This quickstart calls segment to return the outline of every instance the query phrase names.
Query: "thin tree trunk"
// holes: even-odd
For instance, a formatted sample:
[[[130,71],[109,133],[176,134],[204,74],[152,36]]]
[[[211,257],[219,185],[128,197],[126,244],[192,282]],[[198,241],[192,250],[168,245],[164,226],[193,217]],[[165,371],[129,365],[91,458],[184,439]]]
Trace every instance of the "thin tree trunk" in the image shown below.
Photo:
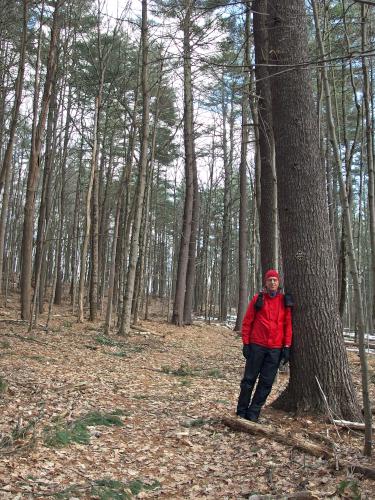
[[[259,132],[259,145],[261,160],[261,174],[260,211],[259,224],[262,270],[263,276],[269,268],[278,268],[278,245],[277,210],[277,186],[275,160],[275,150],[272,123],[272,105],[269,73],[267,65],[269,52],[266,25],[267,0],[254,0],[252,7],[254,14],[255,73],[258,102]]]
[[[15,98],[12,113],[12,117],[9,132],[9,137],[0,173],[0,195],[3,188],[7,175],[8,170],[10,170],[11,166],[15,136],[21,103],[22,101],[22,95],[24,82],[25,62],[26,52],[27,30],[29,0],[23,0],[23,24],[18,71],[15,86]],[[4,248],[0,245],[0,254]]]
[[[368,202],[369,220],[371,251],[371,272],[372,294],[372,309],[371,313],[372,319],[372,324],[375,325],[375,189],[374,170],[373,147],[373,133],[371,115],[371,97],[368,66],[367,58],[362,56],[363,90],[363,96],[365,117],[366,137],[366,150],[368,174]],[[362,24],[362,52],[368,51],[368,38],[367,33],[368,29],[367,20],[368,7],[364,5],[361,6]]]
[[[219,318],[222,322],[226,321],[228,312],[228,281],[229,259],[229,237],[230,229],[229,212],[230,194],[231,172],[231,166],[229,163],[228,147],[227,130],[227,107],[228,107],[225,82],[223,77],[222,86],[222,109],[223,131],[223,158],[224,180],[223,207],[223,216],[222,239],[220,278],[220,307]]]
[[[249,133],[249,78],[247,70],[243,79],[242,112],[241,155],[239,171],[240,179],[240,203],[239,226],[239,270],[238,283],[239,281],[237,315],[235,329],[237,331],[241,330],[242,321],[246,311],[248,299],[247,280],[248,282],[247,249],[248,234],[247,225],[247,209],[248,205],[247,200],[247,149]],[[250,28],[250,3],[246,1],[245,37],[244,50],[244,66],[249,69],[249,50]]]
[[[135,201],[135,211],[131,242],[130,255],[121,321],[119,334],[124,335],[128,335],[130,328],[132,300],[133,300],[136,265],[139,247],[139,238],[142,215],[142,209],[144,201],[146,178],[148,149],[149,135],[149,117],[150,95],[148,76],[148,31],[147,8],[147,0],[142,0],[142,79],[142,101],[143,105],[142,112],[142,122],[141,145],[137,191]]]
[[[77,179],[76,186],[76,192],[75,197],[73,222],[72,237],[71,277],[71,284],[70,291],[72,310],[72,314],[76,313],[75,312],[76,298],[76,289],[77,267],[77,253],[79,246],[79,233],[80,235],[79,226],[80,203],[81,183],[83,169],[83,152],[84,138],[82,134],[80,145],[79,163]],[[83,119],[83,110],[82,112],[81,119],[81,124]]]
[[[87,193],[86,204],[85,230],[81,254],[81,260],[80,273],[78,297],[78,322],[84,322],[84,293],[86,273],[87,259],[88,247],[91,228],[91,200],[94,180],[97,157],[97,151],[98,143],[97,145],[98,133],[97,135],[98,126],[99,110],[100,100],[99,95],[95,98],[95,111],[93,131],[93,144],[91,164],[91,169]]]
[[[21,253],[22,255],[22,261],[20,282],[21,290],[21,318],[29,321],[31,313],[31,297],[32,263],[33,231],[35,207],[35,199],[38,182],[40,165],[40,156],[42,141],[51,95],[52,85],[56,70],[56,59],[57,45],[60,29],[59,17],[62,0],[56,0],[52,23],[51,34],[47,66],[47,71],[39,119],[32,138],[32,143],[29,163],[29,167],[26,197],[24,211],[24,221]]]
[[[16,129],[18,120],[20,107],[22,99],[22,95],[24,80],[26,49],[27,30],[28,10],[29,0],[23,0],[23,24],[18,71],[15,86],[15,98],[12,113],[12,117],[10,125],[8,142],[5,151],[0,174],[0,194],[5,183],[5,186],[2,203],[0,226],[0,296],[3,289],[3,264],[5,237],[5,229],[7,217],[9,201],[9,193],[11,174],[11,164],[13,153]]]
[[[189,258],[189,252],[193,220],[194,189],[194,173],[193,173],[195,158],[193,132],[193,111],[192,90],[191,67],[191,17],[193,4],[190,2],[185,2],[186,9],[183,22],[184,42],[184,133],[185,161],[185,198],[182,233],[180,243],[176,284],[172,319],[172,323],[180,326],[183,324],[186,287],[186,281]]]
[[[66,192],[66,172],[67,168],[68,146],[71,131],[70,126],[71,122],[72,90],[70,86],[69,88],[67,110],[65,125],[63,148],[61,163],[61,211],[60,215],[61,223],[61,232],[64,226],[65,218]],[[63,289],[62,274],[62,236],[59,239],[59,244],[57,248],[57,277],[54,304],[61,305]]]

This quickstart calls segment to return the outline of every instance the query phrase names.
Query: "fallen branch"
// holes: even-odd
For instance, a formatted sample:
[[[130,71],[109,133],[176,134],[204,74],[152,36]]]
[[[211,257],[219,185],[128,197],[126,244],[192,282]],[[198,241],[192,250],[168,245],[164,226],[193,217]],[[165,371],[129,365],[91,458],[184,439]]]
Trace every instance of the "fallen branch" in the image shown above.
[[[88,383],[84,382],[76,384],[72,383],[69,383],[62,386],[56,387],[56,392],[60,392],[66,390],[83,390],[87,388],[88,387]]]
[[[17,338],[23,341],[34,342],[41,345],[48,346],[49,346],[49,344],[34,338],[34,337],[23,336],[18,334],[12,333],[13,334],[7,333],[0,333],[1,336],[4,336],[12,338]]]
[[[341,460],[339,462],[339,466],[341,467],[345,467],[353,473],[357,473],[361,474],[367,478],[375,480],[375,469],[357,464],[353,464],[353,463]]]
[[[165,335],[161,333],[160,333],[145,329],[145,328],[132,324],[134,325],[130,325],[130,328],[139,332],[140,333],[153,335],[159,337],[163,337],[164,339]]]
[[[8,318],[10,319],[0,319],[0,323],[20,324],[28,324],[28,321],[24,320],[16,319],[12,319]]]
[[[241,418],[235,417],[224,416],[222,420],[224,424],[236,430],[252,434],[259,434],[275,440],[279,442],[300,450],[316,457],[333,458],[334,454],[331,451],[324,447],[298,438],[283,432],[281,432],[268,425],[261,425]]]
[[[252,500],[318,500],[324,497],[322,493],[315,493],[308,491],[299,491],[294,493],[283,494],[269,495],[270,494],[262,495],[252,495],[247,499]],[[327,496],[326,492],[324,495]]]
[[[321,434],[309,431],[305,429],[300,432],[305,435],[309,438],[316,441],[323,443],[331,448],[335,449],[337,445],[331,438]]]
[[[343,420],[335,420],[333,421],[335,425],[346,428],[356,430],[365,430],[365,424],[361,422],[355,422]],[[373,425],[373,429],[375,430],[375,425]]]
[[[369,467],[356,464],[343,460],[338,461],[334,453],[326,448],[295,437],[287,433],[279,431],[270,426],[256,423],[237,417],[224,416],[221,421],[230,428],[251,434],[255,434],[262,435],[281,443],[287,445],[318,458],[323,457],[327,459],[332,459],[332,466],[344,467],[348,468],[351,472],[359,473],[368,478],[375,479],[375,469]]]

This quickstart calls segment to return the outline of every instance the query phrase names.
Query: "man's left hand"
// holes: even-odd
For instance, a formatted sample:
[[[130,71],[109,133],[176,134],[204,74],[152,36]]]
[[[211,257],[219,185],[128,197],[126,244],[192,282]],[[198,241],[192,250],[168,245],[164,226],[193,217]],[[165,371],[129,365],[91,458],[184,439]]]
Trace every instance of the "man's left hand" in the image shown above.
[[[282,348],[281,357],[281,362],[284,366],[288,361],[289,363],[290,355],[290,347],[284,347]]]

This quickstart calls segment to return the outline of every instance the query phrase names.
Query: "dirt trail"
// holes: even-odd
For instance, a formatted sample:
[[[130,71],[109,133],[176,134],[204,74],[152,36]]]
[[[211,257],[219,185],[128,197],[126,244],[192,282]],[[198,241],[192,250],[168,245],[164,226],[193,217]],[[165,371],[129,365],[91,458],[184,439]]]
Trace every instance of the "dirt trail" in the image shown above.
[[[334,471],[325,461],[308,456],[266,439],[234,432],[223,425],[220,419],[223,414],[233,414],[243,367],[240,339],[233,332],[221,326],[197,325],[180,329],[161,321],[143,322],[142,327],[156,334],[134,331],[127,340],[114,335],[106,337],[101,333],[100,325],[78,324],[62,309],[48,333],[38,330],[30,337],[24,324],[0,322],[0,379],[2,391],[0,402],[2,417],[0,427],[0,499],[78,498],[121,499],[129,498],[212,499],[230,499],[247,498],[253,494],[284,494],[301,490],[318,491],[318,498],[360,498],[373,498],[374,483],[356,476],[348,477],[347,471]],[[339,443],[342,457],[360,456],[363,435],[341,432],[340,440],[330,426],[313,418],[302,418],[278,412],[267,406],[262,415],[262,420],[288,432],[306,430],[328,434]],[[288,375],[280,374],[270,400],[286,385]],[[350,353],[356,378],[358,368],[357,355]],[[108,417],[103,425],[98,419]]]

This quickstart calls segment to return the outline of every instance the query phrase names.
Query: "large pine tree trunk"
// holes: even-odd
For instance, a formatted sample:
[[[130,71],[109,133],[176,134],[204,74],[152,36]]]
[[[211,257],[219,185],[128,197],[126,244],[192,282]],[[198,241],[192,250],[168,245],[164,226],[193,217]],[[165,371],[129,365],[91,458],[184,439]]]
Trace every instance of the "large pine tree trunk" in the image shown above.
[[[261,181],[259,230],[260,234],[260,244],[262,271],[264,275],[269,268],[278,268],[277,194],[277,186],[275,164],[274,141],[272,126],[272,106],[269,73],[267,65],[268,61],[268,35],[266,27],[267,0],[254,0],[252,8],[254,12],[254,31],[256,88],[258,100],[259,143],[261,162]]]
[[[337,289],[337,275],[330,238],[325,175],[320,156],[316,114],[309,71],[297,65],[308,60],[305,5],[303,0],[277,0],[268,3],[271,64],[276,65],[272,71],[271,85],[278,185],[278,196],[281,242],[286,285],[295,296],[293,356],[291,362],[291,375],[288,387],[275,404],[279,407],[291,410],[326,411],[325,403],[318,387],[318,381],[322,388],[332,411],[337,415],[352,419],[359,417],[359,410],[353,387],[342,335],[342,327],[338,312]],[[280,71],[279,65],[292,67],[289,71]]]

